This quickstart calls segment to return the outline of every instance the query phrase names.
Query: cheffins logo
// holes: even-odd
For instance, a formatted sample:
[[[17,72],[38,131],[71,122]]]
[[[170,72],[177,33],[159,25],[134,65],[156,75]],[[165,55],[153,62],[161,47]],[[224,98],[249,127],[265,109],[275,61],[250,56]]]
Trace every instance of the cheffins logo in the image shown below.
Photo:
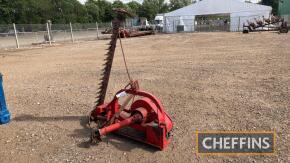
[[[234,132],[236,131],[230,132],[200,132],[196,131],[197,147],[197,153],[200,154],[257,154],[261,155],[266,154],[271,154],[275,153],[275,132],[268,132],[264,131],[260,132]]]

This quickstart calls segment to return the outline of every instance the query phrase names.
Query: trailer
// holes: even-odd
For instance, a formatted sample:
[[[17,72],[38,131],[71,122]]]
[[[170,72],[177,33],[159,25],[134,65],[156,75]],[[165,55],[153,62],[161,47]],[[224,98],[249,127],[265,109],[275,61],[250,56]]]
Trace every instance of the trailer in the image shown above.
[[[253,22],[247,21],[247,26],[244,22],[243,27],[243,33],[245,34],[250,32],[254,32],[271,31],[279,31],[279,33],[288,33],[288,26],[286,21],[283,20],[285,19],[276,16],[272,16],[268,19],[265,19],[264,16],[262,20],[255,19],[255,22]]]

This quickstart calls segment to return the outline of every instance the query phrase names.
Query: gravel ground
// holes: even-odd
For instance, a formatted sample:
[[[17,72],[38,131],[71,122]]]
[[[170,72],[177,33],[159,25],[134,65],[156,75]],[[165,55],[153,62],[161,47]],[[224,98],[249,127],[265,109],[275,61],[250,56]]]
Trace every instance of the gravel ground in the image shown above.
[[[239,33],[203,33],[160,35],[128,39],[123,40],[129,67],[133,78],[138,79],[141,87],[159,97],[174,122],[173,141],[166,150],[160,151],[143,144],[113,135],[106,137],[104,141],[95,146],[89,146],[89,131],[86,125],[86,115],[93,107],[105,52],[107,40],[86,42],[74,44],[67,44],[37,49],[6,51],[0,51],[0,71],[4,74],[7,103],[12,114],[12,122],[8,125],[0,126],[0,162],[116,162],[244,162],[290,162],[290,120],[290,35],[264,32],[244,35]],[[272,156],[195,156],[195,130],[236,130],[240,131],[277,130],[277,153]],[[108,90],[107,100],[110,100],[115,92],[127,84],[127,80],[120,49],[117,49]]]

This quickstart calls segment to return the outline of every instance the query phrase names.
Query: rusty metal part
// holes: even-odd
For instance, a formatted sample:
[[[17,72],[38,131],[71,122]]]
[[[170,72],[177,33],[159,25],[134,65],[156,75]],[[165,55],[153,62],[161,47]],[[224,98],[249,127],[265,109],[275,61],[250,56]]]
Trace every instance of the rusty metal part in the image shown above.
[[[111,42],[110,40],[108,51],[106,55],[104,66],[105,66],[103,70],[102,71],[101,83],[98,85],[100,85],[98,93],[98,96],[97,105],[100,105],[104,103],[106,93],[110,75],[111,69],[113,62],[117,40],[118,38],[119,28],[121,25],[121,21],[119,20],[114,20],[113,23],[113,33],[111,37]]]
[[[111,38],[111,42],[110,40],[108,51],[106,55],[104,66],[105,66],[102,72],[101,82],[99,83],[100,87],[99,86],[98,94],[97,98],[98,98],[96,102],[97,106],[103,104],[105,99],[107,89],[112,66],[118,37],[119,37],[119,30],[125,18],[125,16],[131,16],[133,15],[123,9],[117,8],[116,8],[112,10],[117,14],[116,19],[114,19],[112,23],[113,25],[112,33]]]
[[[120,8],[113,8],[113,11],[119,16],[126,16],[133,17],[135,16],[124,9]]]
[[[156,33],[152,30],[148,31],[142,31],[132,32],[130,33],[130,37],[139,37],[141,36],[152,35]]]

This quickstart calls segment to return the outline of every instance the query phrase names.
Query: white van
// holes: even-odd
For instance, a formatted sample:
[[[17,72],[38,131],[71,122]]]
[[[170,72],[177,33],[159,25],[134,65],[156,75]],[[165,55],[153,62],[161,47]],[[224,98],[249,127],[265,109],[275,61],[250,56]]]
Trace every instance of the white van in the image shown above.
[[[155,21],[155,25],[157,30],[161,30],[162,31],[164,23],[164,14],[157,14],[154,20]]]

